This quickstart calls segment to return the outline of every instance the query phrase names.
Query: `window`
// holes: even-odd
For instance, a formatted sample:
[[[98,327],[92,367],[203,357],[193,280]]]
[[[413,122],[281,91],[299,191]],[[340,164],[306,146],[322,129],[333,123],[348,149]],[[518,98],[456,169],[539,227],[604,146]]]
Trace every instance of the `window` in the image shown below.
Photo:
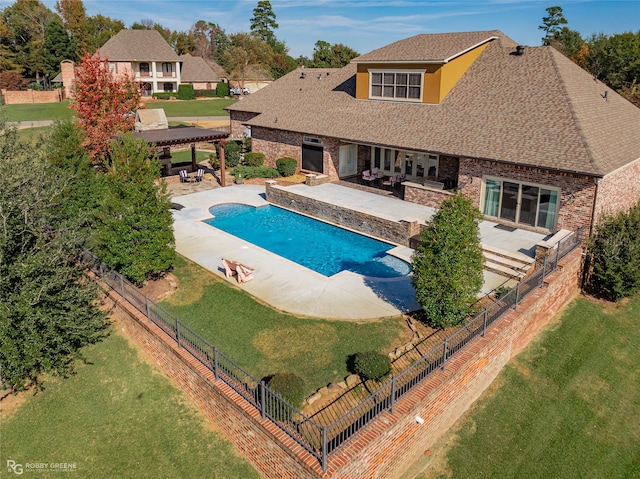
[[[149,64],[150,63],[140,63],[139,68],[141,77],[142,76],[149,76],[150,69]]]
[[[166,82],[164,83],[163,84],[163,91],[166,92],[173,92],[174,90],[174,88],[173,83],[170,83]]]
[[[110,73],[112,74],[116,74],[117,72],[117,64],[114,62],[108,62],[108,68]]]
[[[173,71],[173,66],[171,63],[165,62],[162,65],[162,70],[163,76],[174,76],[172,75]]]
[[[345,145],[340,147],[339,172],[339,176],[343,177],[351,175],[355,175],[357,172],[357,145]]]
[[[486,216],[494,217],[529,226],[551,230],[555,230],[558,209],[559,189],[546,186],[496,178],[485,178],[484,189],[484,206],[483,211]]]
[[[421,99],[423,70],[419,71],[410,70],[405,72],[381,71],[370,71],[370,98],[391,99],[409,101],[420,101]]]
[[[378,167],[385,175],[392,176],[404,175],[407,179],[416,180],[422,180],[426,176],[437,177],[439,158],[437,155],[376,147],[372,147],[372,167]]]

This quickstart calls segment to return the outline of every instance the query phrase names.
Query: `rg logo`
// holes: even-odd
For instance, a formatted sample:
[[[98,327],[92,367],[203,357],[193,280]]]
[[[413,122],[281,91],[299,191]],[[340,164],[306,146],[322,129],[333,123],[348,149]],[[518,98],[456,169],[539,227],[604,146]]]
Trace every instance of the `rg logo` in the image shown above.
[[[22,464],[15,463],[17,462],[13,460],[7,460],[7,468],[8,472],[12,472],[18,475],[24,474],[23,473],[23,468]]]

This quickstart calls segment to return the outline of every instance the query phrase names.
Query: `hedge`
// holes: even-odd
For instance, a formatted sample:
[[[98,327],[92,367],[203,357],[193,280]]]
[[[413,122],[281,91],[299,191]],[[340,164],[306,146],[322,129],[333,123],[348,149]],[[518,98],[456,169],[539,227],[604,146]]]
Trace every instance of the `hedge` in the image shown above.
[[[280,173],[274,168],[263,166],[251,167],[253,166],[237,166],[232,170],[232,174],[236,177],[245,178],[275,178],[280,177]]]
[[[366,379],[383,380],[391,371],[391,360],[387,355],[374,351],[365,351],[367,352],[356,353],[354,360],[354,365],[355,373]]]
[[[244,164],[247,166],[258,167],[264,165],[265,156],[263,153],[255,152],[249,152],[244,155]]]
[[[177,99],[182,100],[191,100],[195,99],[195,94],[193,85],[187,84],[182,84],[178,86]]]
[[[293,176],[296,172],[298,163],[294,158],[287,157],[283,157],[276,160],[276,166],[278,170],[283,177]]]

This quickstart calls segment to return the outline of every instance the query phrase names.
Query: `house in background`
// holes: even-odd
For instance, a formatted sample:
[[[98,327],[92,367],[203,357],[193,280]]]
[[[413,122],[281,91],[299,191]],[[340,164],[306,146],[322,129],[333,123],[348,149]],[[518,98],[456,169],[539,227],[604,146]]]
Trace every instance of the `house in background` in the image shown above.
[[[279,157],[296,157],[300,170],[325,176],[330,181],[359,179],[363,170],[378,168],[388,184],[391,179],[401,181],[404,200],[435,207],[457,190],[470,197],[487,218],[509,226],[543,232],[590,227],[603,211],[625,210],[640,198],[640,110],[551,47],[522,47],[499,31],[417,35],[362,55],[341,69],[298,69],[230,107],[233,137],[240,137],[250,127],[253,149],[266,154],[266,163],[273,166]]]
[[[216,89],[218,83],[228,83],[228,79],[224,71],[221,66],[211,60],[207,60],[201,57],[195,57],[189,54],[186,54],[178,56],[181,63],[181,84],[189,84],[193,86],[194,90],[211,90]]]

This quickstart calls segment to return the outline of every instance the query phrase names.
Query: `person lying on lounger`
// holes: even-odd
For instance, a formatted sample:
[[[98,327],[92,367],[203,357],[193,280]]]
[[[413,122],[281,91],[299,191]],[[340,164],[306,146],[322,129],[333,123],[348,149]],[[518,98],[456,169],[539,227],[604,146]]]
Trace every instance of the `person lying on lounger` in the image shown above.
[[[248,281],[253,279],[253,273],[255,269],[242,264],[236,261],[232,261],[225,259],[222,260],[225,271],[227,279],[236,274],[239,283]]]

